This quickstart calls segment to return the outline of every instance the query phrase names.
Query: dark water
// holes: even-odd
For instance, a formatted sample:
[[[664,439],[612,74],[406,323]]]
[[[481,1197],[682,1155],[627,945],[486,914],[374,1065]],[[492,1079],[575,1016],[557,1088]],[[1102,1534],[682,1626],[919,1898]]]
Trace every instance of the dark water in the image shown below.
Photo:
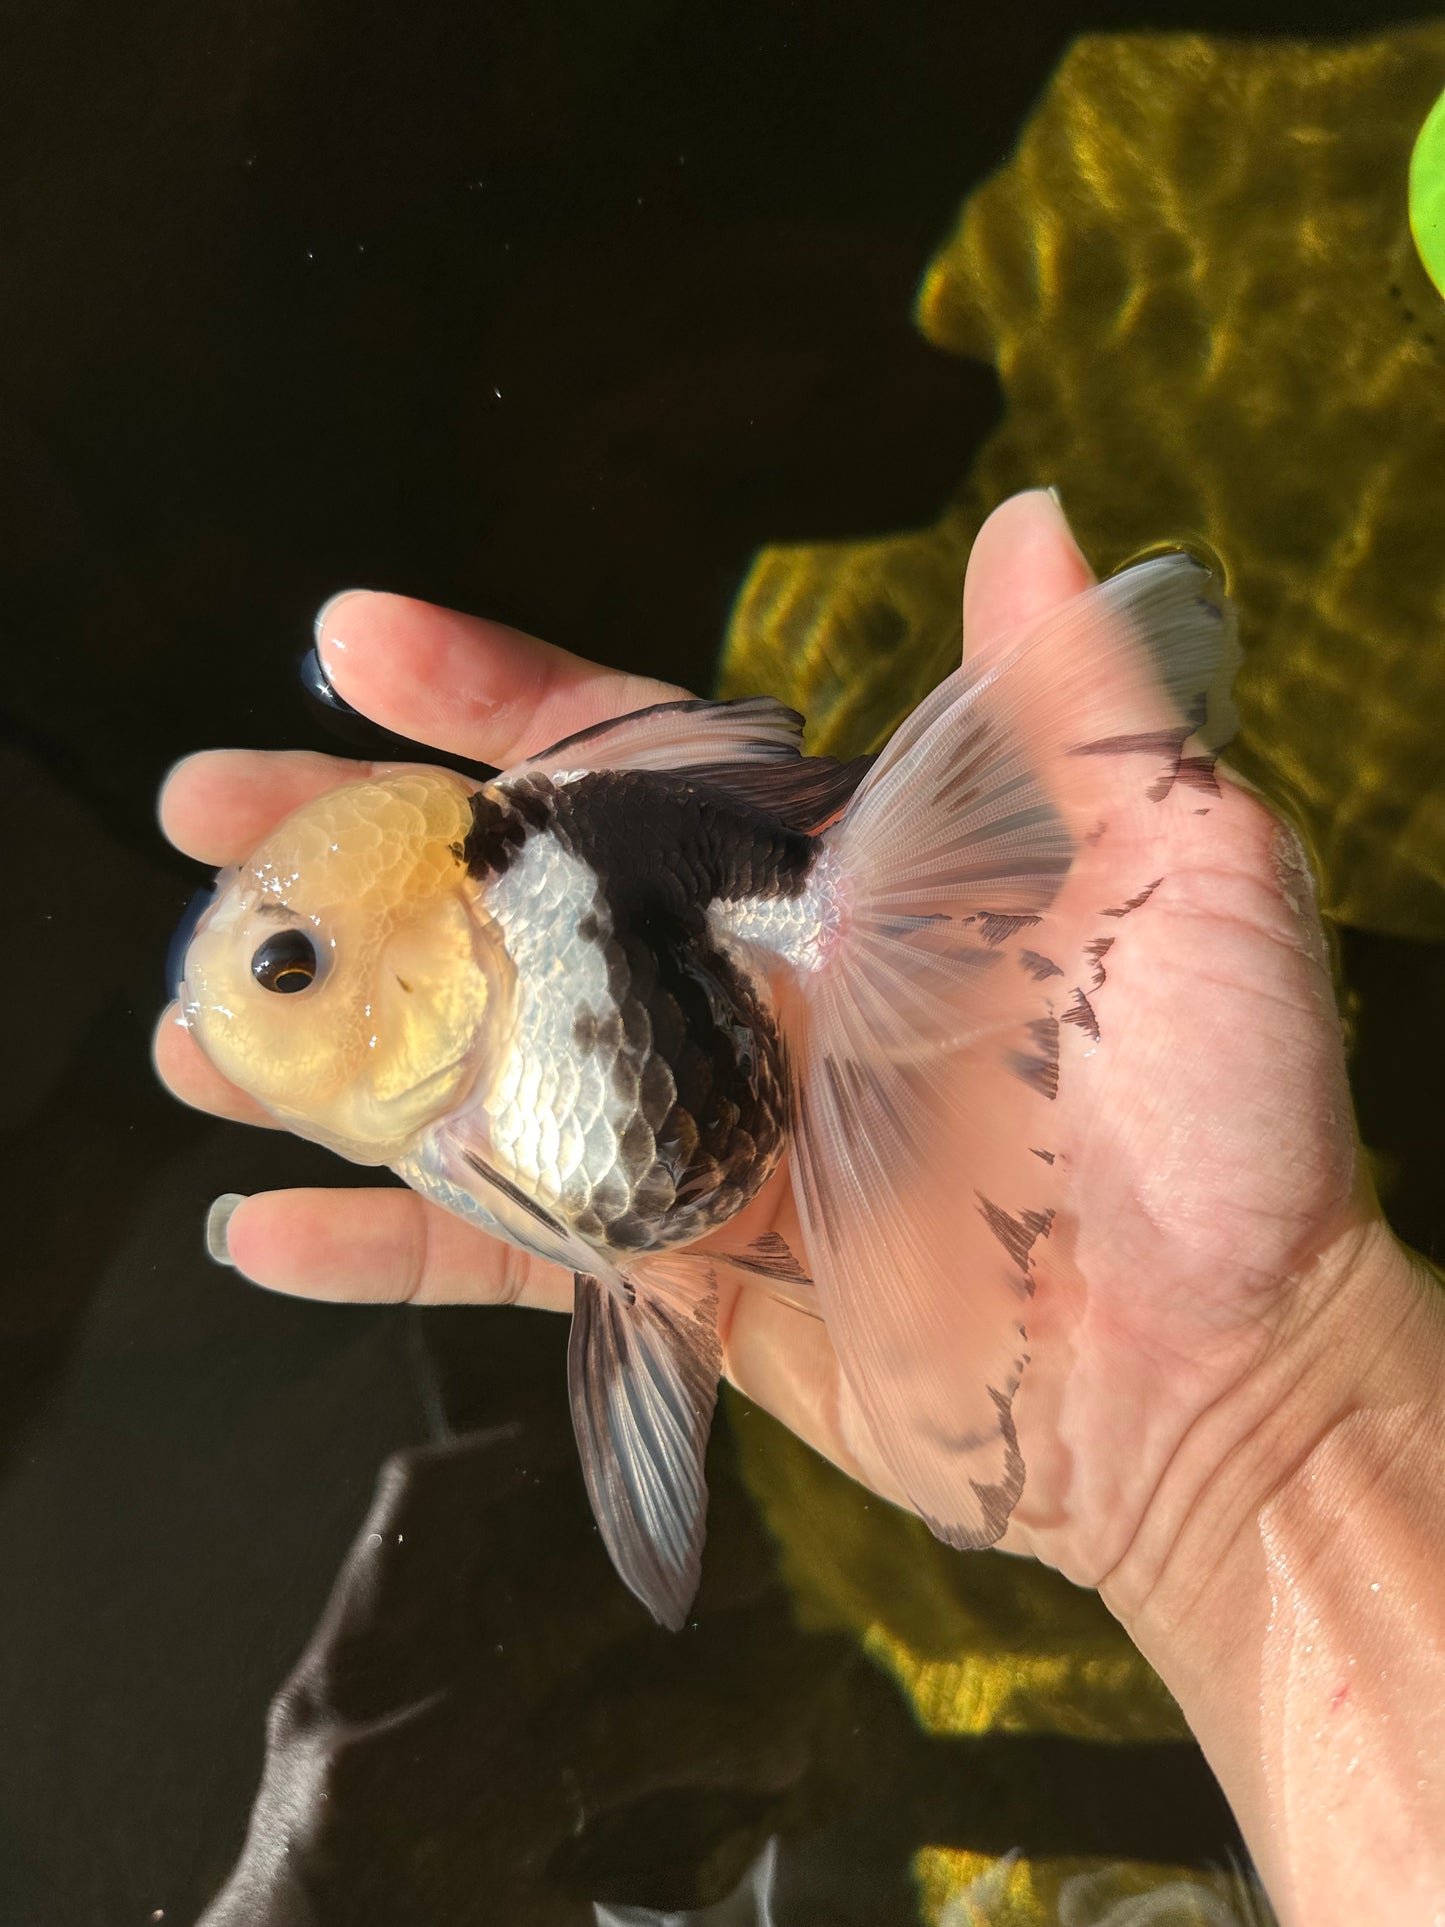
[[[968,187],[999,162],[1068,39],[1087,26],[1322,32],[1378,26],[1410,10],[1347,4],[992,10],[963,5],[434,4],[392,9],[331,1],[9,5],[0,86],[0,478],[6,828],[5,1252],[0,1327],[0,1927],[193,1921],[228,1880],[258,1791],[269,1700],[308,1647],[273,1729],[282,1747],[264,1810],[296,1817],[299,1760],[324,1761],[323,1792],[224,1920],[295,1927],[590,1923],[594,1899],[688,1907],[723,1893],[769,1833],[784,1835],[780,1927],[912,1922],[911,1858],[919,1843],[1205,1862],[1232,1838],[1215,1788],[1192,1749],[923,1737],[895,1689],[840,1638],[802,1634],[719,1427],[708,1571],[695,1629],[669,1640],[616,1585],[589,1523],[561,1392],[563,1325],[522,1314],[321,1308],[267,1298],[206,1265],[199,1226],[214,1194],[335,1177],[324,1154],[183,1113],[152,1084],[147,1058],[168,935],[199,878],[154,832],[154,788],[173,758],[207,742],[328,745],[293,675],[319,601],[358,582],[490,613],[614,664],[706,685],[742,571],[763,542],[880,531],[930,520],[998,415],[994,376],[927,348],[909,319],[916,279]],[[1367,1138],[1394,1155],[1399,1228],[1428,1250],[1440,1223],[1408,1113],[1440,1080],[1439,1047],[1390,1015],[1441,1009],[1437,959],[1423,946],[1351,936],[1343,960],[1365,1011],[1355,1069]],[[386,1459],[403,1450],[370,1522],[381,1550],[323,1611]]]

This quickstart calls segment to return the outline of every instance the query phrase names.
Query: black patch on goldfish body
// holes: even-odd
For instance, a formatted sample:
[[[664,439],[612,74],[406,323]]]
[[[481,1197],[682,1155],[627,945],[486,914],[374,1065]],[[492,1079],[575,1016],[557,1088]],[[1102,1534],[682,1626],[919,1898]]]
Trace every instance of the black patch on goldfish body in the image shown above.
[[[471,798],[472,822],[459,853],[470,875],[477,878],[502,876],[529,835],[547,825],[549,812],[534,780],[525,780],[502,791],[490,784],[476,791]]]
[[[600,945],[606,960],[609,1008],[579,1003],[571,1033],[579,1054],[606,1058],[613,1092],[632,1112],[619,1137],[615,1179],[577,1200],[567,1214],[572,1230],[588,1241],[618,1254],[648,1251],[694,1239],[734,1215],[779,1161],[789,1123],[789,1088],[769,995],[715,939],[707,921],[710,905],[795,899],[804,889],[819,846],[798,821],[828,820],[846,801],[872,759],[850,764],[792,764],[774,784],[781,807],[776,811],[738,791],[738,772],[714,782],[706,771],[598,770],[557,781],[535,770],[477,791],[462,854],[469,872],[484,884],[504,876],[533,837],[551,837],[596,878],[596,904],[576,924],[582,941]],[[744,771],[759,797],[769,794],[768,768]]]
[[[662,914],[701,933],[709,904],[718,900],[793,898],[802,891],[817,851],[811,836],[786,824],[768,810],[697,779],[697,774],[605,769],[547,788],[547,827],[595,872],[615,930]]]
[[[579,1013],[583,1031],[614,1047],[612,1089],[635,1109],[619,1140],[619,1168],[628,1194],[626,1211],[613,1217],[596,1193],[572,1220],[578,1234],[617,1252],[643,1251],[694,1238],[736,1213],[778,1161],[789,1121],[788,1090],[774,1017],[748,978],[698,930],[654,903],[642,914],[624,901],[613,909],[613,931],[603,944],[613,1010],[604,1017]]]

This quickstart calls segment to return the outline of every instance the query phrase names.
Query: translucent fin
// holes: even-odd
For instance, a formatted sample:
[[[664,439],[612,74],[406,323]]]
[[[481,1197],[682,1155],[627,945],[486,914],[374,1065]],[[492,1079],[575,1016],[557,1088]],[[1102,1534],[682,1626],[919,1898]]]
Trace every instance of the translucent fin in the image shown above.
[[[696,782],[718,788],[769,813],[792,828],[812,832],[832,820],[852,797],[873,759],[861,756],[843,764],[832,758],[807,758],[802,755],[803,717],[770,697],[753,697],[720,702],[692,698],[654,706],[594,725],[565,739],[507,772],[508,780],[532,771],[556,776],[571,770],[633,769],[687,773]]]
[[[464,1112],[433,1127],[409,1156],[391,1166],[417,1192],[484,1230],[567,1270],[585,1271],[618,1298],[630,1297],[631,1287],[605,1258],[494,1165],[483,1112]]]
[[[1110,941],[1127,942],[1127,920],[1162,886],[1171,813],[1200,807],[1198,755],[1191,781],[1178,781],[1187,739],[1202,726],[1216,743],[1227,726],[1222,688],[1235,650],[1230,612],[1215,581],[1189,557],[1147,562],[1069,602],[1033,632],[950,677],[894,735],[825,844],[841,920],[822,968],[784,991],[784,1029],[797,1074],[794,1182],[811,1274],[859,1416],[911,1503],[949,1543],[976,1547],[999,1539],[1024,1483],[1010,1409],[1027,1357],[1024,1325],[1037,1251],[1065,1198],[1073,1069],[1078,1057],[1107,1048],[1109,1018],[1095,1004]]]
[[[572,769],[678,770],[696,766],[795,761],[801,754],[803,717],[771,697],[752,697],[725,701],[686,699],[655,705],[593,725],[562,740],[507,772],[510,777],[531,770],[553,775]]]
[[[715,1283],[707,1261],[684,1255],[662,1255],[644,1260],[628,1274],[636,1294],[630,1306],[585,1274],[578,1274],[569,1350],[569,1385],[575,1433],[592,1507],[613,1563],[627,1585],[665,1627],[679,1630],[697,1589],[705,1530],[706,1490],[704,1463],[721,1370]]]

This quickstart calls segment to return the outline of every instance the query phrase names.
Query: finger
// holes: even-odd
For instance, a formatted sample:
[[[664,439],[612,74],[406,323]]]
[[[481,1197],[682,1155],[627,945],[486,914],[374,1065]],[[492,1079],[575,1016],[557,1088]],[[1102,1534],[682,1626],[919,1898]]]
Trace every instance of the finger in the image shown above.
[[[823,1321],[768,1294],[764,1289],[745,1287],[737,1294],[724,1343],[724,1369],[731,1383],[817,1451],[861,1481],[863,1473],[844,1445],[839,1424],[840,1366]]]
[[[207,1229],[212,1251],[258,1285],[286,1294],[334,1302],[519,1304],[550,1309],[571,1309],[574,1287],[569,1273],[479,1232],[409,1189],[356,1190],[293,1189],[216,1202]]]
[[[987,518],[971,550],[966,572],[963,599],[964,652],[969,657],[1031,625],[1058,605],[1092,585],[1096,578],[1074,538],[1057,497],[1047,490],[1030,490],[1007,500]]]
[[[417,742],[503,767],[583,727],[684,693],[674,685],[611,671],[503,625],[400,596],[359,590],[332,599],[317,620],[317,650],[328,679],[345,700],[387,729]]]
[[[207,1059],[180,1018],[178,1005],[172,1003],[159,1020],[153,1037],[152,1056],[157,1074],[173,1095],[192,1108],[235,1121],[276,1129],[276,1121],[256,1102],[222,1076]]]
[[[313,797],[346,782],[376,774],[384,766],[309,752],[267,752],[224,748],[195,753],[174,766],[163,784],[158,809],[161,826],[168,839],[182,852],[208,864],[218,865],[243,860],[282,818]]]
[[[965,655],[970,660],[1021,644],[992,698],[1045,783],[1055,809],[1075,833],[1092,841],[1105,823],[1113,826],[1111,848],[1123,854],[1125,826],[1136,841],[1156,839],[1168,817],[1147,807],[1172,792],[1169,756],[1181,753],[1167,736],[1187,712],[1182,698],[1208,694],[1227,647],[1225,627],[1199,613],[1210,606],[1174,581],[1173,601],[1143,614],[1129,602],[1133,593],[1147,597],[1149,578],[1120,576],[1114,588],[1088,597],[1094,579],[1056,499],[1049,491],[1031,491],[1005,502],[984,524],[969,560],[965,586]],[[1182,673],[1201,685],[1172,693],[1170,681]],[[1118,867],[1107,853],[1090,866],[1101,874]]]

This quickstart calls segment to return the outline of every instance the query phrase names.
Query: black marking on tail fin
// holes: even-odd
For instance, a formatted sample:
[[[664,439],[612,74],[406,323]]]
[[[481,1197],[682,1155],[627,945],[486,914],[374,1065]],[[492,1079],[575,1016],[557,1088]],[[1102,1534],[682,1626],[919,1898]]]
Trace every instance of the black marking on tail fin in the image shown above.
[[[1019,952],[1018,960],[1022,968],[1036,981],[1043,981],[1051,977],[1064,975],[1062,967],[1043,955],[1031,950],[1026,949]]]
[[[1060,1059],[1059,1022],[1053,1017],[1030,1020],[1025,1027],[1035,1047],[1034,1053],[1016,1052],[1010,1055],[1009,1068],[1024,1082],[1052,1102],[1058,1095]]]
[[[1193,727],[1177,727],[1167,730],[1121,734],[1076,745],[1067,752],[1071,756],[1096,756],[1144,753],[1177,758]]]
[[[1201,697],[1190,709],[1190,722],[1172,729],[1116,735],[1074,746],[1068,753],[1072,756],[1112,756],[1136,754],[1156,755],[1164,759],[1165,767],[1145,792],[1150,800],[1157,802],[1166,799],[1183,770],[1183,749],[1190,736],[1203,724],[1207,714],[1207,701]],[[1188,759],[1193,764],[1210,761],[1206,758]]]
[[[983,1509],[983,1528],[978,1534],[953,1529],[922,1510],[919,1515],[935,1537],[958,1550],[970,1550],[995,1544],[1004,1532],[1023,1487],[1024,1467],[1017,1445],[1016,1431],[1011,1411],[1012,1397],[1019,1379],[1015,1376],[1010,1378],[1007,1391],[989,1385],[988,1392],[998,1414],[998,1433],[1005,1445],[1005,1461],[1003,1477],[993,1484],[971,1479],[970,1484]],[[966,1450],[984,1442],[982,1435],[960,1441]],[[1028,1363],[1028,1352],[1020,1353],[1020,1367]]]
[[[1021,930],[1038,924],[1043,919],[1037,914],[1024,914],[993,912],[979,912],[960,920],[964,924],[976,924],[984,942],[990,946],[997,946]]]
[[[921,913],[914,915],[904,915],[891,918],[881,925],[881,933],[891,937],[906,937],[920,930],[953,922],[952,918],[945,913]]]
[[[983,792],[986,783],[979,776],[980,767],[985,762],[985,754],[991,747],[994,731],[987,719],[980,719],[959,741],[955,752],[959,759],[959,764],[938,791],[938,801],[960,811],[975,801]]]
[[[1103,960],[1117,939],[1110,937],[1094,939],[1084,945],[1084,955],[1093,965],[1094,973],[1091,989],[1098,990],[1106,980],[1106,974],[1103,964]]]
[[[1014,1217],[979,1191],[980,1213],[1011,1260],[1016,1263],[1031,1289],[1031,1251],[1037,1239],[1048,1235],[1054,1218],[1053,1210],[1040,1211],[1025,1209]]]
[[[1221,793],[1216,771],[1216,758],[1208,755],[1181,758],[1176,778],[1187,786],[1216,796]]]
[[[913,1136],[912,1128],[900,1109],[889,1080],[874,1077],[855,1059],[824,1056],[823,1066],[839,1108],[848,1114],[856,1114],[865,1095],[878,1104],[890,1129],[901,1142],[909,1142]]]
[[[1145,904],[1163,881],[1162,877],[1153,881],[1135,896],[1125,902],[1122,906],[1105,909],[1101,914],[1109,917],[1120,918]]]
[[[1059,1021],[1074,1024],[1085,1031],[1093,1041],[1099,1041],[1100,1027],[1090,1002],[1083,989],[1075,988],[1071,1002]]]

